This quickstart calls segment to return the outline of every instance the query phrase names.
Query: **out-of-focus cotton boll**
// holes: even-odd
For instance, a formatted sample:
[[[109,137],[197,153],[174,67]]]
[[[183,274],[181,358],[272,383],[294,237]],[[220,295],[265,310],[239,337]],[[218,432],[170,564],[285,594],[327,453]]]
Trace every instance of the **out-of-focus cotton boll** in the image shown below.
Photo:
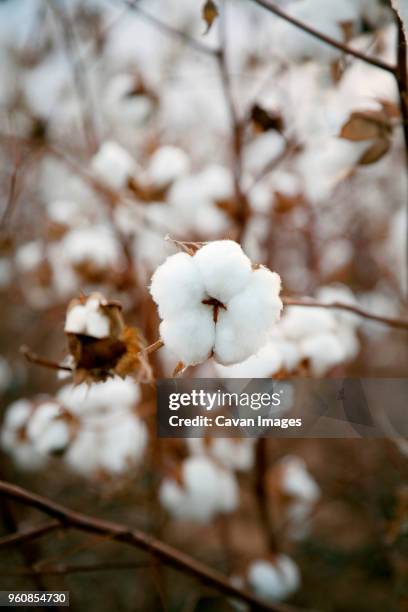
[[[190,169],[190,159],[184,151],[178,147],[170,146],[162,146],[153,154],[149,161],[149,164],[147,169],[148,175],[154,184],[160,187],[165,187],[181,176],[186,175]]]
[[[140,462],[148,442],[148,433],[145,423],[135,414],[134,409],[140,399],[140,387],[132,378],[121,379],[114,378],[102,383],[95,383],[90,387],[85,384],[76,386],[66,385],[58,393],[58,400],[79,419],[79,428],[64,457],[67,465],[77,472],[89,477],[94,477],[100,474],[113,475],[125,473]]]
[[[114,378],[102,383],[94,383],[90,388],[87,384],[73,385],[67,385],[61,388],[57,395],[58,401],[76,415],[89,415],[108,414],[120,410],[130,410],[136,405],[140,398],[140,387],[133,379],[129,378],[124,379]]]
[[[256,174],[262,171],[265,166],[276,158],[282,153],[285,146],[285,139],[277,132],[272,130],[256,136],[245,148],[243,157],[245,170],[253,174]]]
[[[216,369],[221,378],[263,378],[270,377],[277,373],[283,366],[283,361],[281,353],[278,346],[271,342],[262,347],[258,352],[242,362],[234,365],[224,366],[220,364],[216,364]]]
[[[60,418],[63,414],[61,406],[56,403],[50,402],[45,402],[36,408],[28,423],[27,430],[27,436],[37,451],[43,454],[49,454],[61,451],[65,449],[69,443],[71,437],[69,423],[65,420]]]
[[[294,561],[286,555],[280,554],[275,557],[273,561],[264,560],[262,559],[254,561],[249,565],[247,572],[247,579],[250,586],[260,598],[270,601],[279,601],[285,599],[295,592],[300,587],[300,573],[298,568]]]
[[[294,26],[291,24],[282,20],[276,20],[273,36],[272,40],[276,54],[284,59],[289,59],[293,61],[299,61],[309,59],[313,59],[320,62],[330,63],[338,59],[342,53],[339,50],[324,43],[308,33],[298,30],[294,31]],[[333,22],[322,20],[317,17],[310,25],[320,32],[342,43],[343,38],[343,34],[340,26]],[[298,4],[304,3],[302,2],[292,4],[293,8]],[[293,17],[295,12],[292,8],[291,11]]]
[[[159,492],[160,502],[164,507],[174,518],[182,520],[192,520],[205,523],[210,521],[219,513],[233,512],[237,508],[239,494],[238,485],[232,473],[220,467],[207,457],[201,456],[194,456],[185,460],[182,465],[181,484],[171,478],[167,478],[162,482]]]
[[[323,330],[328,331],[336,331],[336,320],[332,312],[322,309],[306,308],[299,306],[293,306],[288,309],[281,323],[280,328],[287,338],[298,340],[308,336],[315,336]]]
[[[310,336],[301,341],[301,350],[304,357],[309,361],[312,372],[317,377],[321,376],[334,366],[342,362],[346,356],[342,345],[339,339],[336,335],[328,333],[322,333],[316,336]]]
[[[308,470],[306,465],[303,459],[299,457],[290,455],[283,458],[276,467],[280,468],[282,471],[281,483],[282,489],[285,493],[303,502],[311,504],[316,503],[320,496],[320,489]]]
[[[184,253],[172,256],[160,266],[153,276],[151,292],[163,320],[160,326],[161,337],[166,345],[186,365],[196,364],[206,360],[213,352],[216,360],[224,365],[242,362],[267,342],[269,333],[278,319],[282,305],[280,298],[280,277],[265,268],[252,269],[251,262],[236,242],[226,240],[208,243],[191,256]]]
[[[47,203],[47,214],[50,220],[61,225],[72,226],[77,225],[82,223],[84,219],[84,212],[82,206],[77,202],[69,200],[55,200]]]
[[[226,215],[216,207],[216,202],[230,198],[233,194],[233,183],[231,174],[224,166],[209,165],[200,172],[182,177],[174,182],[168,193],[168,203],[174,207],[179,215],[181,223],[187,228],[205,236],[209,233],[219,235],[228,227],[228,221]]]
[[[45,254],[44,249],[44,245],[39,241],[31,241],[19,247],[16,253],[16,265],[19,271],[25,273],[29,272],[33,270],[44,260]]]
[[[101,225],[96,225],[92,227],[86,227],[73,229],[66,234],[61,242],[61,246],[67,260],[74,266],[85,262],[89,262],[99,269],[114,268],[120,265],[121,261],[120,247],[113,233],[107,226]]]
[[[124,188],[131,177],[138,173],[138,166],[136,162],[126,149],[119,144],[113,141],[105,141],[91,160],[91,169],[98,178],[109,187],[116,190],[120,190]]]
[[[224,438],[213,438],[208,441],[202,438],[192,438],[186,440],[192,455],[204,456],[207,455],[211,457],[227,469],[237,471],[244,472],[249,470],[253,467],[255,454],[254,451],[255,443],[255,439],[249,438],[238,439]]]
[[[141,93],[133,93],[135,86],[135,76],[127,73],[121,73],[114,76],[107,82],[102,99],[104,113],[113,124],[119,127],[129,127],[129,124],[138,126],[147,120],[153,111],[153,103],[151,99],[148,95]]]
[[[22,84],[24,94],[28,105],[34,115],[48,121],[54,112],[64,92],[71,84],[71,69],[67,58],[64,54],[54,53],[27,72],[23,79]]]

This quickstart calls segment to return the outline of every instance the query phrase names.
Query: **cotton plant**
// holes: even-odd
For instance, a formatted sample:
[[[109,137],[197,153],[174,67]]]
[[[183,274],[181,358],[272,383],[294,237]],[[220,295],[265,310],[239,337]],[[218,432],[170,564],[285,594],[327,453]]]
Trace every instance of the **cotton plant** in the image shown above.
[[[212,356],[218,363],[233,364],[244,360],[263,346],[280,315],[282,304],[280,297],[280,277],[263,266],[255,268],[237,243],[227,240],[208,243],[193,254],[182,252],[170,257],[157,269],[152,278],[150,289],[153,298],[157,305],[162,322],[160,326],[160,334],[164,343],[185,366],[202,363]]]
[[[237,480],[231,471],[226,469],[207,456],[191,456],[184,460],[176,469],[174,475],[168,475],[162,480],[159,490],[159,500],[161,504],[175,520],[189,520],[200,523],[209,523],[219,515],[233,512],[237,509],[239,502],[239,489]]]

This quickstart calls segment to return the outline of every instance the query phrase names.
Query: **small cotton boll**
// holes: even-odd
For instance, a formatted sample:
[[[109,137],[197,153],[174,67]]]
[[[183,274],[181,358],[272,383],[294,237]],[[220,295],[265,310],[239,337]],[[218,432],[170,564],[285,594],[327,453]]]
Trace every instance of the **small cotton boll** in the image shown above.
[[[81,334],[86,332],[86,328],[88,312],[85,306],[78,304],[69,310],[67,314],[65,324],[64,331],[68,333]]]
[[[310,336],[301,341],[300,346],[301,353],[303,357],[309,360],[311,369],[314,376],[322,376],[335,366],[341,363],[345,358],[345,352],[338,337],[334,334],[330,333],[323,333],[314,336]]]
[[[162,146],[151,157],[147,170],[150,177],[154,184],[160,187],[164,187],[178,178],[188,173],[190,166],[190,160],[187,154],[180,148],[172,146]]]
[[[109,318],[98,312],[88,312],[86,319],[86,331],[87,335],[96,338],[105,338],[109,337],[110,331],[110,323]]]
[[[285,599],[299,588],[300,584],[300,574],[297,566],[294,561],[285,555],[277,555],[273,563],[265,560],[259,560],[252,562],[249,567],[247,575],[248,581],[251,587],[259,597],[269,601],[279,601]]]
[[[209,356],[214,345],[215,337],[215,325],[212,311],[206,306],[199,304],[194,309],[183,311],[181,316],[163,320],[160,326],[160,335],[167,348],[171,351],[186,365],[193,365],[206,360]]]
[[[186,253],[178,253],[167,258],[165,262],[156,270],[152,278],[150,289],[151,295],[158,306],[159,312],[161,318],[169,318],[177,315],[182,311],[192,308],[203,300],[205,296],[205,289],[195,265],[193,258]]]
[[[209,296],[218,300],[224,304],[228,303],[233,296],[242,291],[249,281],[251,276],[251,262],[237,243],[229,240],[222,240],[209,243],[198,250],[194,256],[194,262],[203,280],[205,288]]]
[[[99,150],[94,156],[91,161],[91,169],[98,178],[108,186],[113,189],[119,190],[125,187],[129,178],[137,173],[137,164],[127,150],[117,143],[113,141],[108,141],[103,143]]]

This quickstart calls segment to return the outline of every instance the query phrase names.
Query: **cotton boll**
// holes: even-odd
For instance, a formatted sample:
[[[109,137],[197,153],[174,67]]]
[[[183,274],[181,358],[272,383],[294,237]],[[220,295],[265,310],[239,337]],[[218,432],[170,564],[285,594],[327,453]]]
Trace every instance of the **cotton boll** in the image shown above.
[[[35,441],[34,444],[35,449],[41,454],[47,455],[50,454],[63,451],[68,446],[71,437],[68,422],[61,420],[50,423],[49,425]]]
[[[305,462],[300,457],[292,456],[286,456],[281,460],[282,474],[282,480],[281,485],[284,492],[292,497],[298,498],[307,503],[312,504],[316,503],[320,496],[320,490],[317,484],[308,471]]]
[[[79,416],[86,416],[98,415],[132,409],[139,400],[141,394],[139,385],[131,377],[123,379],[118,378],[110,379],[104,382],[95,383],[90,387],[85,383],[78,385],[66,385],[59,390],[57,394],[57,400],[72,412]]]
[[[265,166],[276,158],[282,153],[285,146],[285,140],[278,132],[271,130],[257,136],[244,148],[244,164],[247,171],[255,175],[262,171]]]
[[[207,522],[213,519],[218,512],[232,512],[238,505],[238,485],[233,475],[219,467],[210,459],[204,456],[194,456],[185,460],[182,465],[182,485],[171,479],[166,479],[162,482],[159,493],[160,501],[167,510],[177,518],[194,520],[200,522]]]
[[[68,261],[75,265],[85,262],[90,262],[102,269],[119,265],[121,258],[120,249],[117,241],[114,235],[110,229],[103,225],[96,225],[92,227],[86,227],[73,229],[65,235],[61,243],[61,247]]]
[[[215,335],[215,326],[212,311],[206,306],[199,304],[193,309],[183,311],[179,317],[163,320],[160,326],[160,335],[166,346],[186,365],[193,365],[206,360],[210,355],[214,345]]]
[[[244,289],[251,277],[251,263],[238,244],[229,240],[211,242],[198,250],[194,257],[194,262],[203,280],[208,296],[216,299],[225,304],[235,295]]]
[[[44,247],[42,243],[38,241],[32,241],[25,244],[18,248],[16,255],[16,263],[17,267],[21,272],[26,273],[31,271],[35,269],[44,259]]]
[[[70,446],[65,454],[64,459],[65,463],[73,470],[81,474],[88,476],[97,470],[99,466],[100,440],[100,433],[93,430],[81,429]]]
[[[190,160],[187,154],[180,148],[172,146],[162,146],[151,157],[147,170],[150,177],[154,184],[160,187],[164,187],[178,178],[188,173],[190,166]]]
[[[140,419],[130,414],[119,419],[117,424],[106,428],[101,449],[101,458],[100,460],[101,468],[106,470],[110,474],[119,474],[124,472],[139,462],[143,455],[148,441],[147,429],[144,423]]]
[[[315,336],[309,336],[300,342],[300,347],[303,357],[309,360],[310,365],[313,375],[318,377],[323,375],[333,367],[341,363],[345,357],[345,352],[338,338],[335,334],[327,333],[323,333]]]
[[[251,563],[248,569],[247,576],[248,581],[251,587],[259,597],[269,601],[279,601],[285,599],[299,588],[300,584],[300,574],[297,566],[294,561],[285,555],[277,555],[273,562],[264,560],[258,560]]]
[[[170,318],[178,315],[181,311],[194,308],[196,304],[200,304],[205,296],[205,290],[193,258],[185,253],[178,253],[167,258],[165,262],[156,270],[152,278],[150,289],[152,296],[158,307],[161,318]]]
[[[119,190],[125,187],[129,178],[137,173],[137,164],[125,148],[113,141],[107,141],[101,145],[99,150],[92,159],[91,164],[91,168],[95,175],[108,186],[113,189]]]

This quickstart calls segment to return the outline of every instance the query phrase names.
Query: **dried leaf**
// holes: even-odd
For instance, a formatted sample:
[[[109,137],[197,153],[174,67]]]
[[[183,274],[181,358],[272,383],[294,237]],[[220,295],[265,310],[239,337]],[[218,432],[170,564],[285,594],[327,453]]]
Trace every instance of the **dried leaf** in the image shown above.
[[[213,0],[206,0],[202,10],[202,17],[206,24],[206,29],[204,34],[207,34],[210,30],[213,24],[215,19],[218,17],[219,13],[217,6]]]
[[[391,142],[388,138],[382,138],[377,140],[365,151],[361,157],[358,162],[359,165],[368,165],[374,163],[378,161],[389,151]]]
[[[392,126],[389,117],[383,108],[382,110],[374,111],[369,110],[365,111],[356,111],[352,113],[350,117],[341,129],[339,136],[345,139],[356,142],[381,138],[391,132]]]

